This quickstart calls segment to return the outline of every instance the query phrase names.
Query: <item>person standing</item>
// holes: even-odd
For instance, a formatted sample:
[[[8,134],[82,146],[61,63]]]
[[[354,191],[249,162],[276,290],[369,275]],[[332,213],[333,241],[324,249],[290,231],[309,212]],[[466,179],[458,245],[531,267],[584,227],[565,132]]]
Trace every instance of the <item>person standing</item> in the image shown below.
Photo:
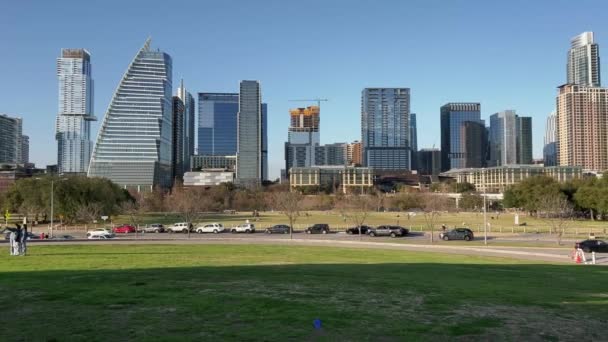
[[[26,255],[27,249],[26,240],[27,242],[27,226],[28,225],[24,224],[21,230],[21,233],[19,241],[19,255],[24,256]]]
[[[18,248],[16,248],[17,242],[17,233],[13,230],[11,229],[9,233],[9,251],[11,256],[17,255]]]

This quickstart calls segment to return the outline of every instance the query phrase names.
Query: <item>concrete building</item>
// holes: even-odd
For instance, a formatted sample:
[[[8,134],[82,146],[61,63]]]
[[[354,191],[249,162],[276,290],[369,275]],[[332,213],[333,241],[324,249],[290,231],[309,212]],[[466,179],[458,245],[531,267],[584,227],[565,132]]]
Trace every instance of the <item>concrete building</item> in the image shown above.
[[[198,155],[192,155],[191,158],[191,167],[190,171],[199,171],[202,169],[224,169],[232,171],[236,171],[236,155],[230,156],[220,156]]]
[[[530,177],[541,175],[545,175],[553,178],[560,182],[563,182],[582,177],[583,171],[581,167],[558,166],[556,167],[546,167],[534,165],[511,165],[507,166],[503,166],[484,168],[453,169],[441,174],[442,176],[454,178],[457,183],[469,183],[473,184],[477,192],[501,193],[505,191],[507,187],[518,183]]]
[[[543,162],[545,166],[557,166],[557,138],[556,115],[556,111],[554,111],[547,117],[546,126],[544,139],[543,156]]]
[[[261,90],[259,81],[246,80],[240,82],[239,103],[239,108],[237,124],[237,160],[236,181],[240,184],[250,186],[254,186],[261,183],[263,175],[262,146],[262,126],[263,122],[262,113]]]
[[[352,166],[361,166],[362,164],[362,144],[358,141],[354,141],[353,143],[347,144],[347,165]]]
[[[59,109],[56,121],[57,161],[60,174],[71,173],[86,173],[88,169],[92,150],[91,131],[91,122],[96,120],[93,111],[93,95],[94,83],[92,77],[92,69],[89,51],[83,49],[62,49],[61,57],[57,59],[57,73],[59,84]]]
[[[314,148],[320,144],[320,106],[310,106],[305,108],[290,109],[290,126],[288,129],[288,140],[285,145],[285,151],[286,171],[293,167],[309,167],[314,165]]]
[[[558,164],[564,166],[579,166],[586,170],[595,171],[603,171],[608,170],[608,124],[608,88],[599,88],[570,84],[558,87],[557,104],[557,136]]]
[[[441,153],[439,149],[433,148],[424,148],[418,151],[418,173],[422,175],[427,175],[438,176],[441,171]]]
[[[481,107],[480,103],[448,103],[440,108],[441,116],[441,152],[442,158],[441,163],[442,171],[446,171],[453,168],[464,168],[468,164],[473,164],[485,157],[480,155],[474,155],[470,152],[467,154],[465,134],[467,130],[463,129],[465,122],[475,122],[485,127],[484,121],[480,119],[481,113]],[[469,146],[474,145],[486,145],[482,138],[482,134],[477,134],[479,141],[469,140]],[[473,132],[469,131],[471,134],[468,135],[470,139],[474,136]],[[469,129],[473,129],[478,126],[469,125]]]
[[[157,49],[151,49],[149,38],[128,67],[113,96],[99,131],[88,172],[88,177],[101,177],[109,179],[123,187],[137,191],[152,191],[156,185],[168,189],[172,186],[172,61],[169,55]]]
[[[7,164],[20,164],[23,158],[22,152],[23,142],[22,128],[23,124],[22,119],[17,117],[10,117],[5,114],[0,114],[0,163]]]
[[[234,182],[235,172],[227,171],[223,169],[207,169],[202,171],[198,171],[186,172],[184,175],[184,181],[183,185],[187,187],[190,186],[215,186],[219,185],[223,183],[230,183]]]
[[[593,32],[585,32],[571,39],[571,47],[568,53],[567,72],[567,83],[593,87],[600,87],[601,83],[599,47],[594,41],[594,37]]]
[[[293,190],[295,188],[315,186],[316,187],[329,187],[336,190],[340,189],[343,193],[347,193],[349,189],[357,188],[358,189],[365,189],[373,187],[374,183],[374,169],[363,167],[327,166],[321,166],[319,167],[297,168],[292,168],[289,173],[290,186]]]
[[[362,92],[361,119],[362,127],[362,138],[363,164],[369,168],[392,170],[411,170],[410,121],[410,88],[365,88]]]

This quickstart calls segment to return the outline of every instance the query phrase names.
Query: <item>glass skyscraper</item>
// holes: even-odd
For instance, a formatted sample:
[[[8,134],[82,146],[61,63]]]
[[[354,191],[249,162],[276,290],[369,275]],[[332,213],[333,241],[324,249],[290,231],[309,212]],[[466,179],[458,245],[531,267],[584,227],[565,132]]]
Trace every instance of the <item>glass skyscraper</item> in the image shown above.
[[[366,167],[391,170],[411,170],[410,145],[410,125],[409,121],[410,109],[410,88],[365,88],[362,92],[362,104],[361,109],[363,160]]]
[[[152,50],[149,38],[132,61],[122,78],[112,98],[100,129],[92,155],[88,173],[89,177],[105,177],[124,187],[139,191],[150,191],[156,186],[165,188],[172,187],[172,62],[170,55],[159,50]]]
[[[240,82],[239,103],[239,109],[237,123],[238,130],[237,157],[237,164],[236,181],[241,184],[251,186],[257,185],[261,182],[262,178],[263,163],[262,158],[262,146],[263,142],[262,133],[263,128],[261,94],[261,89],[258,81],[246,80]]]
[[[90,53],[83,49],[62,49],[61,57],[57,59],[57,72],[59,83],[59,111],[56,121],[56,138],[58,146],[57,156],[58,172],[62,174],[67,173],[85,173],[88,169],[92,146],[90,134],[90,122],[96,120],[93,114],[93,80],[91,76]]]
[[[477,159],[483,158],[481,156],[473,156],[466,151],[467,142],[465,139],[466,128],[464,122],[473,122],[485,125],[484,121],[480,119],[480,103],[449,103],[441,107],[441,163],[442,171],[446,171],[455,168],[465,168],[467,164],[472,164],[471,162],[467,163],[467,157]],[[475,142],[471,140],[473,136],[483,136],[483,134],[469,134],[469,146]],[[468,125],[470,129],[474,129],[474,125]],[[480,140],[479,145],[484,144]]]
[[[22,149],[24,136],[22,134],[22,129],[23,123],[21,118],[14,118],[4,114],[0,114],[0,163],[17,164],[23,161]]]
[[[194,155],[195,139],[195,102],[193,96],[185,89],[183,80],[181,80],[179,88],[177,90],[177,97],[180,98],[184,105],[183,128],[182,151],[182,155],[181,159],[183,164],[183,168],[184,172],[189,171],[191,167],[190,163],[191,161],[191,156]]]
[[[415,113],[410,113],[410,137],[411,159],[411,170],[418,170],[418,160],[417,153],[418,149],[417,144],[417,121]]]
[[[198,155],[236,155],[237,149],[237,119],[239,107],[239,93],[198,93],[199,120],[198,129]]]
[[[490,133],[489,137],[490,143],[490,155],[489,166],[502,166],[518,164],[532,164],[532,124],[531,117],[519,117],[514,110],[506,110],[501,112],[493,114],[490,118]]]
[[[547,117],[543,151],[544,166],[557,166],[557,138],[556,115],[556,111],[554,111]]]
[[[571,39],[571,47],[568,53],[567,74],[567,83],[595,87],[601,87],[599,47],[594,41],[594,37],[593,32],[585,32]]]

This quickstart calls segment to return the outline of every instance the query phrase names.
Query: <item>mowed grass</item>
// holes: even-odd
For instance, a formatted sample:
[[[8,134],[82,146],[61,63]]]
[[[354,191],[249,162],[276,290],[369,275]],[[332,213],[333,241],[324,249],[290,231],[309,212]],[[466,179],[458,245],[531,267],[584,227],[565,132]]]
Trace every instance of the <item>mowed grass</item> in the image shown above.
[[[0,341],[107,341],[146,340],[182,341],[313,340],[342,341],[442,340],[446,339],[508,341],[574,340],[583,337],[587,340],[604,340],[608,314],[608,268],[587,266],[541,264],[508,259],[399,251],[293,246],[239,245],[102,245],[31,246],[28,257],[0,256]],[[323,329],[314,329],[312,321],[318,318],[322,321]]]

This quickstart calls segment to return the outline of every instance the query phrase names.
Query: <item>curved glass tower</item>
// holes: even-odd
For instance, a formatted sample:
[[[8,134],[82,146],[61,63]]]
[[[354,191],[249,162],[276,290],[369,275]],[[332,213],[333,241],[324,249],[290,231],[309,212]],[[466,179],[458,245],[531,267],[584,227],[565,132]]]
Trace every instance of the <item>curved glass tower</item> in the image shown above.
[[[149,38],[132,61],[114,93],[100,129],[93,151],[88,172],[88,177],[104,177],[128,189],[139,191],[150,191],[156,186],[167,188],[172,185],[171,167],[172,153],[172,61],[169,55],[159,50],[151,50]]]

